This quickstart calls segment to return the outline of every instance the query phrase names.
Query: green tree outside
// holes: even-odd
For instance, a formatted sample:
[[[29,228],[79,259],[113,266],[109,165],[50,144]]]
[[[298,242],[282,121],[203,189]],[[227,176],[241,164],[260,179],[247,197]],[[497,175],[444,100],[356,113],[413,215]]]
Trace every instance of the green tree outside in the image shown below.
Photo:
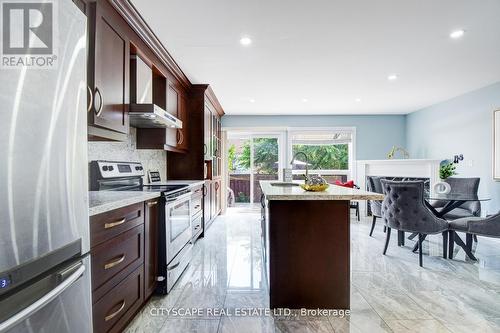
[[[308,166],[310,170],[348,170],[349,150],[348,144],[339,144],[337,145],[294,145],[292,148],[293,155],[300,151],[306,153],[309,159],[309,164]],[[260,174],[273,174],[277,173],[279,154],[278,140],[275,138],[256,138],[253,143],[254,149],[254,161],[256,168],[256,172]],[[250,169],[251,142],[248,140],[243,143],[241,153],[236,155],[236,149],[233,144],[229,149],[229,169],[233,171],[237,169],[248,170]],[[301,160],[302,156],[299,155],[298,160],[305,162]],[[304,167],[300,169],[305,169],[305,165]]]
[[[339,144],[337,145],[294,145],[292,148],[293,155],[300,151],[307,154],[309,161],[309,170],[348,170],[348,144]],[[299,155],[298,159],[303,158],[303,157]]]

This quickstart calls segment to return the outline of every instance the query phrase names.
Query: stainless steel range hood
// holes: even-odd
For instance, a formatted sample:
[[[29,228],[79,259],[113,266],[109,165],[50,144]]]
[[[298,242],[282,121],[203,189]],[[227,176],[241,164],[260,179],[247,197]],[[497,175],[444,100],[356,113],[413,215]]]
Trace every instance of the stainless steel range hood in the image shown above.
[[[173,116],[158,106],[154,104],[129,104],[129,113],[130,125],[134,127],[141,128],[182,128],[182,121]]]

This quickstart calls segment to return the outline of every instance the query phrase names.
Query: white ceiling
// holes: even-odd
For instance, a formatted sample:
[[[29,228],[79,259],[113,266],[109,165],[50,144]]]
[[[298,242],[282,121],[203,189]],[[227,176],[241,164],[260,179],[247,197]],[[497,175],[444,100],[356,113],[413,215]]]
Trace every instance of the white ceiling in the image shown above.
[[[403,114],[500,81],[500,0],[281,0],[131,0],[181,67],[192,83],[210,83],[227,114]],[[448,34],[457,29],[465,29],[466,33],[461,40],[452,40]],[[239,39],[243,36],[249,36],[253,42],[249,47],[240,46]],[[397,72],[398,80],[389,83],[386,76]]]

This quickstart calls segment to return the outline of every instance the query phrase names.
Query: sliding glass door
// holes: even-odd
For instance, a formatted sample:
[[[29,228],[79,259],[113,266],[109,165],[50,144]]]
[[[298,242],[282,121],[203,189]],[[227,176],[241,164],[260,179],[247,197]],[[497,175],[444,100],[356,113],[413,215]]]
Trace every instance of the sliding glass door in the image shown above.
[[[281,143],[282,144],[281,134],[253,134],[237,132],[228,132],[228,162],[229,178],[230,198],[232,195],[235,204],[246,203],[256,203],[260,201],[261,192],[259,180],[276,180],[280,179],[280,175],[279,171],[283,167]]]
[[[278,180],[279,178],[280,163],[279,158],[279,141],[278,137],[253,137],[253,155],[252,153],[253,166],[252,170],[253,174],[253,202],[259,202],[262,192],[259,183],[260,180]]]

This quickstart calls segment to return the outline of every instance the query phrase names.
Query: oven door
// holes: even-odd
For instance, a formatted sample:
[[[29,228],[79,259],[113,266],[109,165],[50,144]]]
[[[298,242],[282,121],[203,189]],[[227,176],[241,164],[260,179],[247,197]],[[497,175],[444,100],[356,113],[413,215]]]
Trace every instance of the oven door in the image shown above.
[[[165,205],[166,229],[165,237],[166,237],[166,260],[168,264],[192,238],[191,215],[191,193],[187,193],[187,194],[180,196],[169,202],[168,197]]]

